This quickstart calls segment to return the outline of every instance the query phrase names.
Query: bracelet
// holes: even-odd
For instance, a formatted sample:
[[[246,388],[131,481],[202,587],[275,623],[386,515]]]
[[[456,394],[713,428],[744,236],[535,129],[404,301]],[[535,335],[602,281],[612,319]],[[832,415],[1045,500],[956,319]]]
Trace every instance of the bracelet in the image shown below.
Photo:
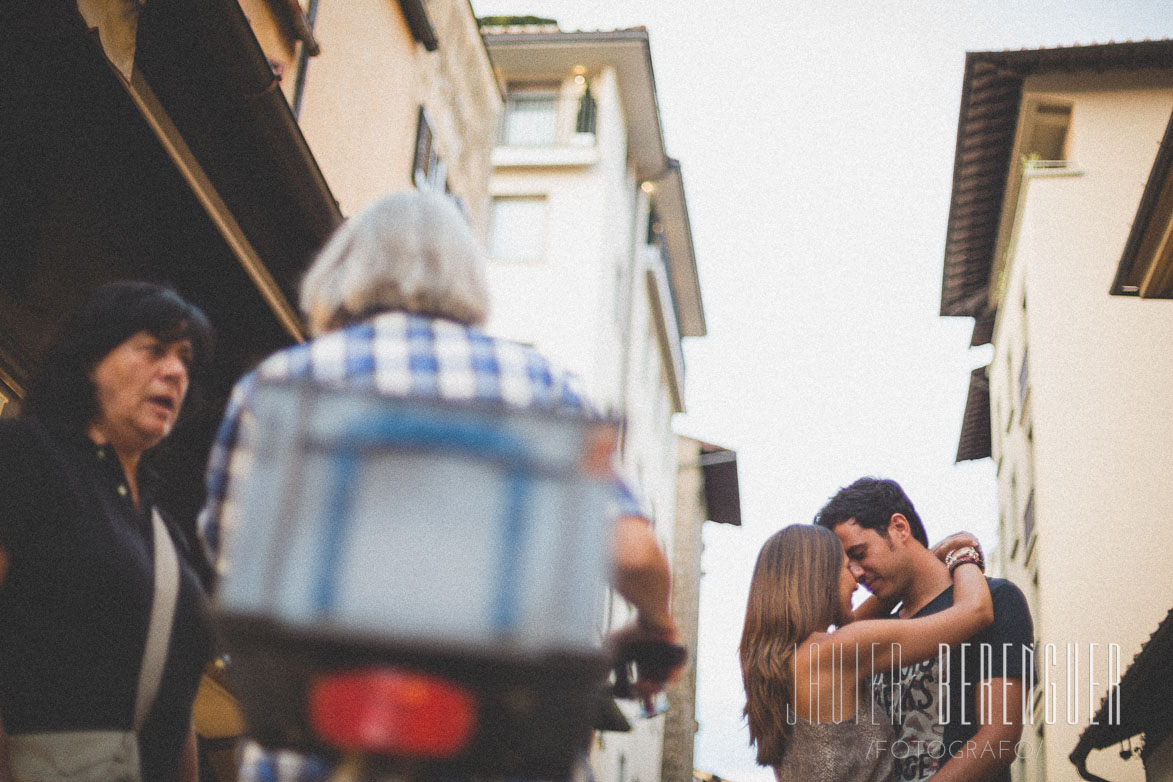
[[[977,565],[983,573],[985,569],[985,565],[984,560],[979,550],[971,546],[966,546],[954,550],[947,555],[944,563],[951,574],[960,564],[971,563]]]

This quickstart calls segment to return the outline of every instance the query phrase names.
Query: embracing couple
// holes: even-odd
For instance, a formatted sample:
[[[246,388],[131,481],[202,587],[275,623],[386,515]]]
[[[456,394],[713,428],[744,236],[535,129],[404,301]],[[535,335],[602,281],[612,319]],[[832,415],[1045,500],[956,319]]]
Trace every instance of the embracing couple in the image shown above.
[[[752,579],[740,651],[747,701],[745,712],[759,764],[773,766],[778,782],[884,782],[933,778],[937,782],[988,780],[1010,782],[1009,767],[1019,753],[1023,719],[1024,678],[1029,680],[1034,629],[1022,591],[1006,580],[985,577],[983,556],[975,538],[962,532],[930,548],[923,525],[908,496],[895,481],[864,477],[839,491],[817,514],[814,525],[792,525],[771,536],[760,552]],[[854,610],[851,598],[858,583],[872,595]]]

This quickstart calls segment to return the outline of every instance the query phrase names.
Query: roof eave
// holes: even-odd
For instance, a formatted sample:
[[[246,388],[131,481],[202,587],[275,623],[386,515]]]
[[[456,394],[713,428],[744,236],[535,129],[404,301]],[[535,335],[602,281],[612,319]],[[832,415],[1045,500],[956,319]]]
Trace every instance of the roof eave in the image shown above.
[[[660,186],[656,200],[657,212],[664,227],[673,284],[672,289],[677,299],[675,303],[680,322],[680,331],[682,337],[704,337],[707,332],[694,246],[682,174],[679,161],[670,158],[665,174],[658,182]]]
[[[493,32],[491,27],[481,31],[493,65],[508,78],[567,75],[574,66],[581,65],[589,69],[609,65],[615,67],[627,125],[630,156],[640,180],[651,178],[664,171],[668,160],[665,148],[647,30],[640,29],[590,32]]]
[[[1151,268],[1157,261],[1159,239],[1155,234],[1163,234],[1173,218],[1173,194],[1173,115],[1171,115],[1146,184],[1110,290],[1111,295],[1146,295],[1148,291],[1143,290]]]
[[[943,269],[940,315],[978,317],[990,303],[991,276],[996,265],[995,253],[1014,140],[1021,103],[1023,80],[1028,76],[1048,72],[1093,72],[1173,68],[1173,40],[1165,40],[1027,50],[974,52],[967,53],[960,110]]]

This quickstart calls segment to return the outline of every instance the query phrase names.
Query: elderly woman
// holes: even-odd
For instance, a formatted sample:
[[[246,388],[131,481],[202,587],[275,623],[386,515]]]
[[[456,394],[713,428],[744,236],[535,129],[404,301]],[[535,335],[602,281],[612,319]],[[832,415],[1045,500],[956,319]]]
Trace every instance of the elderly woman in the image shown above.
[[[230,473],[244,460],[234,461],[241,411],[246,408],[256,378],[310,378],[347,387],[373,388],[386,395],[500,403],[515,407],[586,411],[590,408],[574,377],[555,368],[541,355],[527,346],[488,336],[477,327],[487,316],[488,300],[482,258],[467,221],[449,198],[413,190],[385,197],[345,223],[325,246],[303,279],[300,302],[314,339],[272,355],[238,384],[223,421],[208,469],[208,502],[200,527],[213,554],[219,547],[221,507]],[[615,588],[637,607],[638,620],[622,633],[624,639],[673,640],[677,631],[668,611],[668,570],[666,560],[629,491],[617,480],[616,503],[619,510],[612,541]],[[243,767],[242,780],[275,777],[270,758]],[[303,763],[281,763],[281,771],[297,779],[310,778]]]
[[[0,768],[0,778],[47,780],[195,780],[196,768],[190,709],[211,644],[204,613],[205,596],[184,536],[155,506],[156,479],[147,466],[148,452],[171,433],[184,402],[193,368],[207,361],[212,332],[204,314],[168,288],[125,281],[100,287],[75,313],[45,354],[41,372],[32,380],[21,419],[0,421],[0,711],[6,735],[7,768]]]

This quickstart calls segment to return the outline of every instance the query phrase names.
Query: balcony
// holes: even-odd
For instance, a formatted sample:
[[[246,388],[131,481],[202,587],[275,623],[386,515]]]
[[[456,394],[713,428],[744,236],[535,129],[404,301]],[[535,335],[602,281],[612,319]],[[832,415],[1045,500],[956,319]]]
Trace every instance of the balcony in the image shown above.
[[[529,90],[512,92],[506,99],[498,136],[498,145],[493,152],[492,161],[495,167],[524,166],[582,166],[594,164],[600,159],[595,134],[597,105],[588,88],[579,97],[570,97],[552,90]]]

